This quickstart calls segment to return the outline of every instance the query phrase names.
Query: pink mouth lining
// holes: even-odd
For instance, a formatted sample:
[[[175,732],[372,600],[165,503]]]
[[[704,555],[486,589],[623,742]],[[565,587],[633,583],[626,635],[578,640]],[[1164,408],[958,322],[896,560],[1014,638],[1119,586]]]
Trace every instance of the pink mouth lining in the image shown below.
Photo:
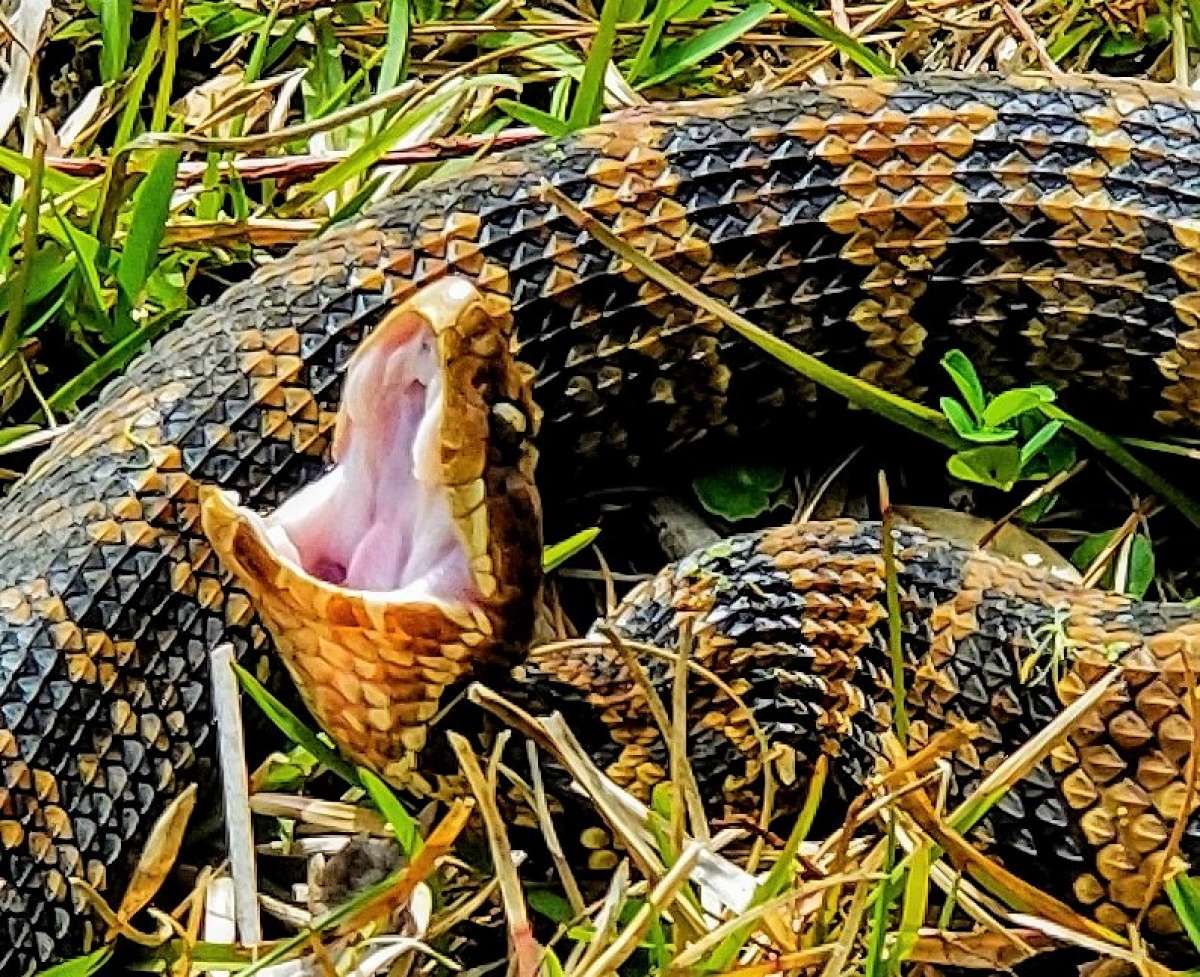
[[[278,554],[321,580],[348,589],[386,593],[398,600],[470,598],[475,593],[464,547],[451,513],[448,494],[440,479],[440,428],[443,409],[443,380],[435,338],[426,327],[406,335],[376,337],[353,358],[345,380],[336,465],[328,474],[300,491],[265,520],[267,536]]]

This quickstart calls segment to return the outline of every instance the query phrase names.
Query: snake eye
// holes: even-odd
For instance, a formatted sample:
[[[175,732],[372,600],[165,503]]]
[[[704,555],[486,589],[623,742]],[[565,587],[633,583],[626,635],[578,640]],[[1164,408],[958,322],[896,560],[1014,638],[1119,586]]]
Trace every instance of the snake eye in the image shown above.
[[[540,530],[529,470],[502,460],[519,456],[512,446],[527,446],[526,418],[517,403],[492,401],[493,382],[506,380],[510,362],[503,358],[506,321],[488,319],[477,291],[463,280],[447,279],[426,287],[391,313],[359,347],[347,368],[333,449],[335,466],[264,517],[209,486],[201,490],[204,528],[225,566],[236,576],[266,624],[314,715],[351,756],[380,770],[394,783],[412,786],[413,758],[444,689],[470,675],[476,664],[525,640],[540,577]],[[459,355],[463,323],[495,331],[497,355],[481,368],[454,368],[475,362]]]

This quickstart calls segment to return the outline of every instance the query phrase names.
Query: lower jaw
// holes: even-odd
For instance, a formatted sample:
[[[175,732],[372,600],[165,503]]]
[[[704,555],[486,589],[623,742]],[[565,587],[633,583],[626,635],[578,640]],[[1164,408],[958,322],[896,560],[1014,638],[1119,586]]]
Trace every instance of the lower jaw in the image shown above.
[[[362,344],[348,367],[333,452],[342,473],[299,494],[265,520],[214,487],[201,487],[202,524],[224,566],[245,589],[315,718],[351,760],[373,768],[395,785],[426,794],[430,785],[418,774],[417,759],[446,692],[527,642],[540,584],[540,507],[533,481],[532,408],[526,374],[515,366],[508,343],[477,341],[505,336],[472,286],[456,278],[429,285],[386,317]],[[497,438],[518,404],[518,440]],[[380,540],[395,540],[403,551],[370,550]],[[362,492],[349,481],[365,474],[374,479]],[[509,413],[491,411],[492,402],[507,402]],[[372,542],[369,533],[382,527],[385,534]],[[403,490],[406,506],[395,506]]]
[[[310,712],[350,760],[378,771],[391,784],[424,796],[433,788],[419,773],[418,757],[426,743],[429,727],[449,690],[477,674],[481,663],[501,656],[497,617],[475,602],[460,599],[395,602],[390,595],[340,589],[281,564],[261,528],[224,493],[207,488],[201,492],[205,528],[263,619]]]

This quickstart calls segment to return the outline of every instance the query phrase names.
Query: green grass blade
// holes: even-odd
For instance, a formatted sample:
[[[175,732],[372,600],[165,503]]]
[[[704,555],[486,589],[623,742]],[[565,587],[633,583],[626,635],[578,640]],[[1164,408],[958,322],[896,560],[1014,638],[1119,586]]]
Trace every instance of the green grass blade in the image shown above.
[[[411,13],[410,0],[391,0],[388,19],[387,39],[383,61],[381,66],[377,90],[381,92],[393,88],[407,76],[410,37],[411,31]]]
[[[50,407],[57,410],[70,408],[104,381],[118,372],[146,345],[163,332],[181,316],[182,312],[158,316],[129,333],[97,359],[53,393],[47,400]]]
[[[165,128],[173,91],[178,59],[180,24],[183,0],[167,0],[163,8],[163,15],[165,19],[163,50],[163,64],[159,75],[150,127],[151,131],[159,131]]]
[[[1141,462],[1116,439],[1103,433],[1052,404],[1042,404],[1039,408],[1048,419],[1061,421],[1064,427],[1121,467],[1179,510],[1195,527],[1200,528],[1200,503],[1185,492],[1161,476],[1153,469]]]
[[[681,72],[702,61],[733,43],[763,20],[773,9],[772,3],[765,1],[753,4],[729,20],[700,32],[685,40],[668,46],[655,59],[651,69],[651,76],[637,85],[639,89],[667,82]]]
[[[705,311],[795,371],[853,403],[933,441],[959,452],[969,449],[971,444],[959,438],[951,429],[942,414],[912,400],[881,389],[838,370],[745,319],[621,240],[593,216],[586,213],[553,186],[542,184],[542,196],[644,276]],[[1200,529],[1200,504],[1134,457],[1119,441],[1095,429],[1051,404],[1038,406],[1048,419],[1060,420],[1067,429],[1104,454],[1177,508],[1191,522]]]
[[[267,16],[258,32],[245,69],[244,78],[245,83],[252,83],[261,79],[270,45],[272,31],[278,19],[282,0],[274,0]]]
[[[798,349],[715,300],[653,260],[625,243],[594,217],[584,212],[553,186],[544,183],[541,193],[573,222],[584,228],[606,247],[627,261],[641,274],[713,316],[793,370],[858,406],[872,411],[912,431],[957,451],[969,448],[970,444],[955,435],[940,412],[875,386],[860,378],[843,373],[814,356]]]
[[[1200,952],[1200,885],[1193,879],[1183,874],[1177,874],[1166,882],[1164,888],[1180,922],[1183,926],[1195,948]]]
[[[468,90],[484,87],[513,87],[513,81],[506,75],[482,75],[460,82],[451,82],[410,110],[401,112],[393,121],[365,141],[344,159],[309,183],[303,201],[294,209],[303,210],[329,192],[343,188],[372,165],[401,138],[437,113],[446,109]]]
[[[895,818],[888,822],[884,871],[890,875],[877,883],[871,894],[874,904],[871,922],[867,940],[867,952],[863,969],[864,977],[883,977],[885,958],[884,951],[888,928],[888,919],[896,894],[896,887],[893,883],[890,874],[894,865],[897,848]]]
[[[270,71],[282,59],[289,53],[301,32],[310,25],[311,16],[306,14],[293,17],[289,22],[287,27],[278,35],[272,39],[266,53],[263,71]]]
[[[88,182],[52,169],[45,169],[43,177],[43,183],[46,190],[56,195],[82,191]],[[0,147],[0,168],[26,181],[30,179],[33,167],[32,160],[5,147]],[[81,200],[82,205],[90,201]]]
[[[598,537],[601,530],[597,527],[592,527],[576,533],[561,542],[545,547],[543,554],[543,568],[545,572],[550,572],[587,547]]]
[[[893,719],[896,735],[902,746],[907,744],[908,730],[908,718],[906,710],[905,675],[905,664],[902,646],[901,610],[900,606],[895,542],[893,537],[894,513],[889,502],[885,498],[883,505],[881,532],[881,553],[885,570],[885,589],[888,618],[888,646],[893,686]],[[881,496],[886,490],[886,485],[881,472],[880,479]]]
[[[823,756],[818,760],[809,783],[804,804],[781,853],[765,879],[756,889],[749,908],[761,905],[781,893],[791,880],[794,869],[795,859],[801,845],[807,837],[819,808],[827,775],[827,762]],[[755,927],[753,922],[727,935],[706,961],[706,970],[717,973],[728,970],[734,963]]]
[[[568,122],[572,130],[582,128],[595,122],[599,117],[603,104],[604,82],[606,72],[611,59],[620,9],[620,0],[605,0],[598,29],[593,37],[580,84],[576,92]]]
[[[145,44],[141,57],[129,83],[125,98],[125,104],[112,145],[113,151],[118,151],[128,143],[138,122],[143,97],[148,81],[159,55],[160,35],[159,26],[156,22]]]
[[[18,229],[20,224],[21,208],[17,206],[10,206],[5,209],[5,215],[0,225],[0,278],[7,279],[11,271],[14,260],[13,247]]]
[[[551,138],[559,138],[566,135],[571,130],[567,123],[553,115],[531,106],[506,98],[496,99],[495,105],[513,119],[526,125],[537,128]]]
[[[101,31],[101,45],[100,64],[102,81],[109,82],[116,80],[125,69],[132,23],[132,0],[99,0],[99,12]]]
[[[1053,61],[1058,62],[1093,34],[1097,29],[1097,24],[1090,20],[1085,20],[1068,31],[1048,45],[1047,54]]]
[[[915,945],[919,929],[924,925],[928,904],[932,855],[929,844],[921,843],[911,855],[907,874],[899,928],[895,941],[888,958],[888,972],[894,977],[900,973],[900,967]]]
[[[89,234],[77,228],[63,217],[52,204],[52,211],[76,259],[76,266],[79,270],[79,275],[90,303],[97,312],[103,313],[105,308],[96,261],[99,250],[99,243]]]
[[[7,308],[3,327],[0,331],[0,358],[4,359],[3,368],[7,370],[13,363],[8,358],[15,351],[31,287],[31,270],[38,252],[37,245],[45,168],[45,143],[39,139],[35,144],[33,158],[30,162],[30,175],[26,183],[21,207],[25,218],[22,233],[22,262],[6,286]]]
[[[233,668],[244,690],[270,720],[293,742],[307,750],[317,760],[352,786],[363,787],[354,768],[344,760],[297,716],[268,690],[244,667],[234,663]]]
[[[11,307],[19,296],[23,296],[23,308],[32,307],[54,292],[74,270],[76,258],[70,251],[65,253],[57,244],[48,243],[35,253],[27,275],[18,268],[16,275],[0,286],[0,310]],[[23,327],[23,333],[27,335],[32,332],[27,322]]]
[[[359,779],[371,800],[388,821],[401,847],[410,859],[420,847],[421,841],[418,823],[411,814],[404,808],[387,783],[369,769],[360,766],[357,770]]]
[[[127,306],[124,312],[127,316],[136,305],[146,281],[157,262],[157,254],[168,216],[180,155],[179,150],[166,150],[157,155],[146,177],[134,195],[130,226],[119,263],[116,278]],[[124,322],[119,324],[119,335],[128,331],[132,324],[131,316]]]
[[[632,85],[647,71],[666,25],[673,0],[656,0],[652,14],[633,61],[626,74],[627,81]]]
[[[818,37],[830,44],[864,70],[875,77],[888,77],[896,74],[895,69],[856,39],[848,35],[816,15],[807,7],[788,0],[771,0],[774,6]]]
[[[89,954],[68,960],[38,972],[34,977],[89,977],[106,964],[113,953],[114,948],[109,945],[96,950]]]

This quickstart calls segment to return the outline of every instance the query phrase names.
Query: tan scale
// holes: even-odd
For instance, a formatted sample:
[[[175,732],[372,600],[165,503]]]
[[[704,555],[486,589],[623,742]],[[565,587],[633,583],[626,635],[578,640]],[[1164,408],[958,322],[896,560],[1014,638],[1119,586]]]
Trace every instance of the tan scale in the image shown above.
[[[449,278],[417,291],[388,314],[362,348],[425,328],[431,329],[446,382],[439,430],[440,484],[446,493],[481,604],[438,602],[392,604],[385,596],[332,585],[279,558],[258,529],[224,492],[202,491],[203,527],[225,566],[239,579],[272,635],[310,710],[354,760],[376,768],[393,783],[427,794],[435,787],[414,768],[442,694],[489,659],[511,654],[505,608],[538,582],[537,568],[513,560],[503,548],[506,532],[538,533],[526,520],[536,513],[536,496],[529,495],[534,508],[508,510],[520,500],[499,498],[482,483],[493,477],[488,453],[490,416],[475,379],[493,364],[507,390],[492,393],[528,403],[525,417],[534,417],[525,374],[514,365],[506,338],[512,323],[490,316],[482,293],[463,279]],[[532,494],[533,449],[527,446],[515,474]],[[332,445],[335,458],[348,419],[341,419]],[[523,421],[531,436],[537,422]]]

